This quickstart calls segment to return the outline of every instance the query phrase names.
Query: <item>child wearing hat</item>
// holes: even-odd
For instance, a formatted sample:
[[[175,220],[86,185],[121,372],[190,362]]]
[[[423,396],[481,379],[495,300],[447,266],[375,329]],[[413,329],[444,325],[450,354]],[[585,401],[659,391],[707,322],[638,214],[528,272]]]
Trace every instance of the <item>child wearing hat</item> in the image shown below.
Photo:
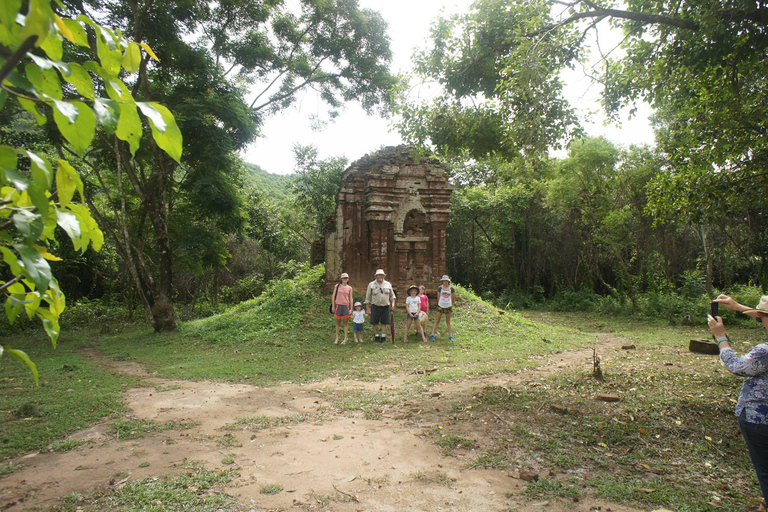
[[[444,314],[450,342],[455,340],[452,333],[451,318],[452,309],[455,290],[451,283],[449,276],[443,275],[441,279],[441,286],[439,286],[437,292],[438,300],[436,317],[430,337],[430,341],[435,341],[435,335],[440,319]]]
[[[427,341],[424,331],[419,318],[420,311],[422,302],[419,296],[419,287],[413,284],[407,289],[408,296],[405,301],[406,305],[406,319],[407,323],[405,328],[405,332],[403,342],[406,343],[409,331],[412,323],[415,323],[416,327],[424,342]]]
[[[354,309],[352,313],[353,321],[353,327],[354,341],[359,343],[363,343],[363,333],[366,313],[363,309],[361,302],[355,302]]]

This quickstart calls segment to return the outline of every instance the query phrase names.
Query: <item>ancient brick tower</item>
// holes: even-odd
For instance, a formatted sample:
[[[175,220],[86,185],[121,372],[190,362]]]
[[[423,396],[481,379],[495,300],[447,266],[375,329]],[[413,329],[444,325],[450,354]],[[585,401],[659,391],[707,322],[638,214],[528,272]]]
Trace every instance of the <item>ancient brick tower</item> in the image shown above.
[[[407,286],[412,283],[424,284],[432,295],[446,269],[445,229],[450,217],[450,202],[453,185],[449,183],[446,168],[434,159],[414,157],[413,149],[406,146],[385,148],[371,155],[367,155],[353,163],[343,174],[335,215],[326,226],[324,237],[314,248],[313,260],[326,263],[326,284],[329,291],[342,271],[350,274],[350,283],[358,294],[362,294],[378,268],[384,269],[398,296],[398,302],[404,299]]]

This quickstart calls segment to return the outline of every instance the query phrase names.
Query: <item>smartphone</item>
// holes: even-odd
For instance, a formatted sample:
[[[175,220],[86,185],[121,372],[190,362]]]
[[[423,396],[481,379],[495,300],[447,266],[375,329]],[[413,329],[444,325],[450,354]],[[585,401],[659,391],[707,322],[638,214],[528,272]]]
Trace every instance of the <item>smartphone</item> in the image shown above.
[[[710,305],[710,309],[709,313],[713,318],[719,316],[719,303],[715,302],[711,302]]]

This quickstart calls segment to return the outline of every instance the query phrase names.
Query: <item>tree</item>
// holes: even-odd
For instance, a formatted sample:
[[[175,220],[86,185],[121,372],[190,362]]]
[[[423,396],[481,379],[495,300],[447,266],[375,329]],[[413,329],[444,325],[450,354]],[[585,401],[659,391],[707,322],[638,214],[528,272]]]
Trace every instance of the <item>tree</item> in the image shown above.
[[[53,11],[48,0],[30,0],[26,15],[21,15],[22,0],[8,0],[0,10],[0,109],[11,96],[41,125],[45,125],[51,115],[63,140],[58,146],[73,155],[83,155],[90,148],[98,122],[104,131],[122,140],[130,140],[134,152],[138,149],[142,133],[141,111],[147,118],[156,146],[177,160],[181,157],[182,143],[174,118],[165,107],[157,103],[136,101],[119,76],[122,71],[135,72],[143,50],[153,56],[150,46],[126,40],[121,33],[102,26],[85,15],[76,19],[61,17]],[[48,262],[60,259],[49,252],[58,225],[68,236],[77,250],[83,252],[90,246],[99,251],[104,237],[87,208],[73,200],[76,194],[84,200],[84,186],[80,176],[68,159],[62,153],[56,158],[21,147],[2,145],[0,149],[0,178],[2,198],[0,202],[0,250],[10,278],[0,282],[0,290],[8,295],[4,311],[12,324],[21,313],[40,319],[55,348],[59,333],[58,319],[65,306],[65,295],[60,289]],[[72,44],[97,50],[98,62],[90,61],[83,65],[63,61],[65,40]],[[34,364],[23,352],[0,345],[0,356],[6,353],[27,364],[38,383],[38,374]],[[109,97],[98,97],[93,84],[95,78]]]
[[[450,155],[466,154],[474,158],[498,153],[512,159],[522,155],[534,160],[540,159],[550,147],[557,147],[579,133],[577,119],[573,110],[563,98],[563,84],[558,74],[562,68],[570,65],[579,54],[579,37],[575,30],[559,26],[552,37],[535,39],[524,37],[529,30],[550,20],[550,6],[543,2],[513,2],[506,0],[481,0],[474,4],[472,12],[438,20],[432,31],[432,48],[415,55],[416,73],[425,80],[435,81],[443,87],[444,93],[430,103],[409,103],[407,97],[401,96],[399,130],[405,139],[420,146],[430,145],[439,153]]]
[[[92,1],[66,3],[71,9],[110,21],[137,40],[150,43],[160,59],[159,65],[146,58],[137,61],[139,72],[130,89],[143,99],[159,99],[176,111],[186,145],[184,155],[177,163],[151,147],[133,154],[131,145],[119,140],[104,140],[99,152],[85,157],[82,163],[92,170],[92,183],[102,194],[90,204],[121,255],[155,330],[175,328],[173,273],[181,250],[193,258],[202,242],[210,256],[202,270],[216,268],[227,257],[225,238],[244,227],[243,197],[238,197],[240,168],[237,152],[254,139],[265,116],[277,113],[293,103],[298,93],[312,88],[333,110],[350,100],[359,100],[368,111],[388,107],[388,91],[396,79],[386,69],[391,56],[385,32],[386,25],[378,13],[358,8],[356,0],[302,1],[296,14],[280,1],[253,2],[242,0],[212,3],[165,0],[140,2],[122,1],[107,3]],[[109,169],[116,179],[109,181],[99,170]],[[202,232],[206,235],[190,239],[189,234]]]
[[[347,159],[343,157],[333,157],[319,161],[317,148],[313,146],[304,146],[297,144],[293,147],[296,170],[296,176],[293,182],[293,189],[296,196],[296,201],[315,222],[316,234],[321,234],[328,216],[334,213],[336,205],[336,200],[341,184],[341,176],[347,166]]]

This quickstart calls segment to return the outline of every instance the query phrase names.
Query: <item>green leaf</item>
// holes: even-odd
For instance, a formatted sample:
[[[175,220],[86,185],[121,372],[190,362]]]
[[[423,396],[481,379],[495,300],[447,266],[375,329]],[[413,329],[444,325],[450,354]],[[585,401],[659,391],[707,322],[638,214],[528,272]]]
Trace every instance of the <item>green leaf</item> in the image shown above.
[[[135,104],[129,103],[121,104],[119,120],[115,134],[119,139],[129,143],[131,153],[133,156],[139,147],[142,134],[142,125]]]
[[[37,290],[47,290],[53,277],[49,264],[38,251],[31,247],[19,244],[14,244],[14,247],[19,254],[24,273],[35,285]]]
[[[82,155],[89,146],[95,135],[96,119],[92,109],[83,102],[77,101],[71,103],[54,101],[54,119],[61,133],[73,147],[78,154]],[[71,115],[74,108],[76,115]]]
[[[31,171],[34,182],[38,184],[43,189],[50,189],[53,179],[53,172],[51,164],[47,159],[42,157],[37,154],[30,151],[24,151],[30,160],[31,164]]]
[[[21,236],[25,239],[26,243],[30,245],[35,243],[42,232],[44,227],[42,219],[40,215],[23,209],[11,216],[14,225]]]
[[[26,299],[24,302],[24,308],[27,315],[28,319],[32,319],[39,308],[42,300],[41,294],[36,291],[32,291],[26,294]]]
[[[35,94],[35,88],[27,78],[22,74],[18,71],[14,70],[7,76],[5,80],[15,87],[31,95]]]
[[[44,328],[52,342],[54,348],[56,348],[56,343],[60,333],[60,329],[57,316],[50,311],[45,309],[37,309],[36,314],[41,317]]]
[[[122,53],[118,50],[114,34],[108,28],[96,25],[97,39],[97,53],[101,66],[114,77],[120,72],[122,61]]]
[[[37,209],[37,213],[41,216],[41,223],[43,222],[42,218],[48,214],[49,204],[48,193],[47,195],[48,188],[41,187],[38,183],[35,182],[30,185],[27,192],[32,203]],[[37,238],[41,237],[42,229],[41,232],[37,234]]]
[[[86,98],[91,99],[95,99],[95,94],[91,75],[80,65],[76,63],[70,63],[70,73],[63,73],[64,79],[75,87],[80,94]]]
[[[9,96],[8,92],[4,89],[0,89],[0,111],[3,108]]]
[[[62,210],[57,210],[57,223],[67,234],[73,242],[76,250],[81,250],[81,232],[80,223],[78,220],[76,215]]]
[[[30,0],[29,5],[29,10],[24,23],[24,26],[20,33],[20,39],[25,40],[32,36],[38,36],[37,45],[39,45],[44,41],[52,27],[54,19],[54,14],[51,9],[49,0]]]
[[[38,125],[45,125],[47,118],[37,110],[37,106],[36,102],[17,96],[17,99],[23,108],[33,115],[37,121]]]
[[[36,388],[39,387],[39,375],[36,366],[27,355],[26,353],[20,350],[5,347],[4,352],[5,353],[27,365],[32,373],[34,378]]]
[[[142,60],[140,46],[134,42],[129,42],[122,60],[122,65],[125,70],[130,73],[134,73],[138,71]]]
[[[63,97],[60,80],[57,72],[51,67],[45,69],[35,63],[29,63],[25,68],[26,76],[35,88],[39,97],[47,96],[55,100],[61,100]],[[51,62],[47,60],[45,62]]]
[[[182,154],[182,135],[171,112],[161,104],[154,102],[137,102],[136,104],[149,119],[152,130],[153,137],[160,148],[162,149],[177,162],[179,162]]]
[[[63,24],[69,32],[62,30],[62,32],[72,43],[85,47],[90,47],[87,37],[87,35],[81,24],[72,19],[62,19]]]
[[[18,263],[18,259],[15,253],[6,247],[0,246],[0,252],[3,256],[3,260],[9,267],[14,275],[18,275],[22,274],[22,268]]]
[[[8,146],[0,146],[0,169],[4,170],[16,170],[18,162],[18,156],[15,150]]]
[[[120,106],[118,102],[112,99],[97,98],[94,103],[94,111],[98,121],[103,127],[106,132],[111,135],[115,133],[119,120]]]
[[[79,225],[80,233],[80,238],[75,245],[76,249],[83,251],[87,248],[89,243],[92,243],[94,251],[99,251],[103,243],[103,235],[96,222],[91,215],[87,207],[78,204],[70,203],[67,208],[76,216]]]
[[[57,161],[59,165],[56,174],[56,188],[58,192],[59,203],[62,208],[66,207],[72,199],[76,190],[80,193],[81,200],[84,200],[83,193],[83,183],[75,169],[66,160],[58,159]]]
[[[8,26],[12,26],[15,22],[16,16],[20,9],[22,4],[21,0],[3,0],[3,2],[0,2],[0,24]]]
[[[40,46],[51,59],[59,61],[63,56],[63,48],[61,39],[58,31],[54,30],[50,30],[47,36]]]
[[[13,302],[12,297],[9,297],[5,303],[5,310],[6,316],[10,324],[13,325],[18,316],[23,310],[23,306],[16,306]]]
[[[29,186],[29,181],[26,176],[19,172],[15,170],[9,169],[5,169],[6,180],[12,184],[16,188],[21,191],[27,190]]]

